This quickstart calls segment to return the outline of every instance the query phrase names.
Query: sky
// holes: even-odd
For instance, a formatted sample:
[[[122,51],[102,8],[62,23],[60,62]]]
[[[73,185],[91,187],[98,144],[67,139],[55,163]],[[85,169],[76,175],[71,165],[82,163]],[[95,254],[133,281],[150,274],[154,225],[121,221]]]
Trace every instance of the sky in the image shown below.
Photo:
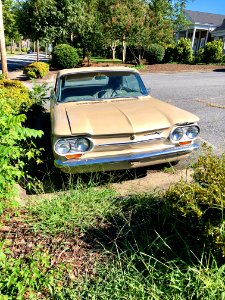
[[[186,9],[197,11],[206,12],[212,13],[225,15],[225,0],[189,0],[186,6]]]

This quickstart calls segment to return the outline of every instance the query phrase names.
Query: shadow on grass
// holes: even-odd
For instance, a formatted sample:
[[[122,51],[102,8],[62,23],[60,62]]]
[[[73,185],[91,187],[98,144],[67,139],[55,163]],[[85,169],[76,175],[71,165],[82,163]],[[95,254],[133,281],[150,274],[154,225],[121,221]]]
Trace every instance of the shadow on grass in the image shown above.
[[[122,216],[115,216],[109,219],[105,222],[105,226],[88,230],[82,239],[90,245],[92,249],[100,250],[101,249],[114,253],[116,256],[137,257],[136,265],[137,269],[145,272],[147,264],[152,260],[156,264],[164,265],[168,268],[168,263],[175,262],[178,267],[189,265],[193,265],[197,263],[208,264],[210,256],[213,259],[217,254],[213,250],[213,245],[210,240],[204,236],[204,229],[199,223],[194,220],[186,218],[180,215],[174,215],[174,210],[171,204],[166,203],[164,198],[153,194],[147,194],[118,199],[118,205],[121,205],[123,212]],[[221,261],[221,257],[218,253],[218,262]]]

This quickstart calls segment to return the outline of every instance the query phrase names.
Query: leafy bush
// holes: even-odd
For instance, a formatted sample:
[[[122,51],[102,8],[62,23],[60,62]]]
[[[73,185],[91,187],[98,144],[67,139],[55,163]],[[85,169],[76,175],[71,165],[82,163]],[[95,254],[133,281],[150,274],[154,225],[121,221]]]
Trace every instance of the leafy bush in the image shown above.
[[[195,62],[198,63],[203,63],[204,61],[204,48],[200,48],[197,52],[195,56]]]
[[[18,114],[22,112],[26,112],[31,106],[33,103],[32,99],[30,97],[29,93],[29,89],[23,85],[20,81],[14,80],[9,80],[4,79],[0,80],[0,103],[2,98],[3,99],[5,112],[11,114],[11,113],[16,114]]]
[[[25,52],[27,52],[27,48],[21,48],[21,52],[27,53]]]
[[[175,47],[173,45],[169,45],[165,50],[165,53],[163,61],[166,63],[170,63],[174,61],[174,57]]]
[[[204,47],[203,58],[203,62],[208,63],[220,63],[222,62],[223,54],[223,42],[220,40],[214,40],[214,41],[207,43]]]
[[[52,52],[52,63],[53,67],[60,69],[68,68],[72,68],[76,66],[79,62],[79,57],[77,53],[77,50],[71,46],[66,44],[61,44],[54,47],[54,48]]]
[[[7,113],[6,108],[8,108],[7,98],[1,98],[0,101],[0,154],[1,152],[0,161],[0,198],[4,199],[8,197],[13,196],[14,190],[13,186],[18,180],[24,176],[24,160],[28,160],[35,156],[39,152],[32,148],[32,143],[27,140],[31,138],[41,137],[42,132],[27,128],[24,128],[22,124],[23,124],[26,118],[23,114],[19,115],[15,115],[12,111]],[[24,144],[22,147],[22,143]]]
[[[145,54],[146,59],[150,64],[159,63],[163,60],[165,54],[165,50],[163,46],[158,44],[150,44]]]
[[[34,62],[24,67],[23,72],[28,78],[42,78],[46,76],[48,74],[49,70],[49,64],[42,62]]]
[[[175,54],[174,52],[175,61],[179,62],[180,63],[191,63],[193,59],[193,53],[191,45],[191,41],[188,39],[180,38],[182,39],[179,39],[176,46],[175,47]]]
[[[188,234],[186,231],[186,237],[193,238],[195,235],[196,240],[205,245],[205,250],[221,257],[225,257],[225,235],[224,218],[225,196],[225,154],[219,158],[217,156],[213,155],[211,149],[204,149],[205,153],[200,157],[194,167],[194,172],[193,177],[194,181],[190,183],[186,183],[182,181],[175,185],[170,187],[165,195],[167,208],[180,225],[179,228],[185,227],[190,229]]]

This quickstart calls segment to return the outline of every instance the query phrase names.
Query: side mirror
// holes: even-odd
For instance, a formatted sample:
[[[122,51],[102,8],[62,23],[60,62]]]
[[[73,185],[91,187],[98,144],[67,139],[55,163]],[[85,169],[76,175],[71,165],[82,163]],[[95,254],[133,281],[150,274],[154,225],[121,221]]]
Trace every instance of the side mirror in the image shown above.
[[[151,95],[151,88],[147,88],[146,91],[147,89],[148,95]]]

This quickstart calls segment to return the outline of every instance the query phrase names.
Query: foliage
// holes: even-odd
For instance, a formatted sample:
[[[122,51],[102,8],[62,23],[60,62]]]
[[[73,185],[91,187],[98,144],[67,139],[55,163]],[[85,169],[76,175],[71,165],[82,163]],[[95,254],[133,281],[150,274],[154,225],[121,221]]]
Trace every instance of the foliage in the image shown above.
[[[61,44],[54,47],[52,54],[52,65],[58,69],[71,68],[75,67],[79,62],[79,57],[77,53],[76,49],[69,45],[63,44]]]
[[[185,21],[183,10],[186,1],[180,0],[175,1],[159,0],[145,1],[147,0],[124,0],[120,1],[116,0],[93,0],[89,1],[81,0],[64,0],[60,1],[54,0],[26,0],[17,2],[17,24],[21,35],[27,36],[37,41],[37,39],[55,44],[69,43],[77,48],[82,48],[84,59],[87,52],[91,51],[93,55],[105,53],[110,47],[115,56],[115,49],[125,41],[132,52],[135,59],[139,64],[146,47],[150,43],[160,43],[163,45],[173,42],[173,32],[179,28],[184,27]],[[125,47],[121,48],[125,52]]]
[[[174,186],[171,186],[165,195],[167,206],[173,214],[173,216],[180,224],[184,223],[189,224],[189,229],[196,238],[200,242],[205,244],[205,249],[212,252],[220,257],[225,257],[225,242],[224,219],[225,195],[225,176],[224,172],[225,164],[225,156],[223,155],[219,158],[212,154],[212,150],[206,148],[204,154],[200,156],[197,162],[194,166],[194,172],[193,176],[194,182],[188,184],[183,182],[182,181]]]
[[[202,55],[202,62],[209,63],[220,63],[222,62],[223,52],[223,42],[220,40],[214,40],[214,41],[207,43],[204,47],[202,51],[204,53],[200,54]]]
[[[45,233],[51,234],[53,235],[61,232],[66,233],[72,233],[75,227],[82,231],[89,229],[102,222],[108,217],[114,213],[117,207],[114,199],[113,198],[114,194],[112,190],[103,189],[87,188],[83,189],[78,185],[76,189],[72,189],[67,193],[57,196],[50,200],[44,200],[35,204],[31,203],[29,209],[32,214],[31,221],[33,224],[33,228],[41,230]]]
[[[18,41],[22,38],[21,37],[18,30],[18,26],[16,20],[16,4],[14,0],[4,0],[3,3],[3,15],[4,27],[4,31],[6,39],[9,43],[12,40]]]
[[[181,63],[191,63],[193,59],[193,53],[191,45],[191,41],[188,39],[180,38],[182,39],[179,39],[175,47],[175,52],[174,57],[175,55],[175,61]]]
[[[31,106],[33,103],[31,99],[30,100],[29,92],[28,88],[24,86],[21,82],[16,80],[11,80],[4,79],[0,80],[0,101],[4,101],[4,108],[5,112],[11,114],[11,113],[16,114],[18,114],[22,112],[26,112]]]
[[[6,299],[11,300],[15,299],[22,300],[28,297],[31,299],[45,298],[47,296],[52,296],[61,289],[61,283],[60,281],[62,277],[63,269],[62,267],[55,268],[51,267],[51,258],[49,254],[45,252],[40,252],[38,248],[24,260],[21,258],[14,258],[10,256],[10,250],[4,247],[4,243],[0,249],[0,287],[1,299]]]
[[[204,48],[200,48],[197,52],[195,56],[195,62],[198,63],[203,63],[204,59]]]
[[[149,45],[147,50],[145,54],[145,56],[147,60],[150,64],[158,63],[162,62],[163,59],[165,54],[165,50],[163,46],[158,44],[153,44]]]
[[[49,64],[42,62],[34,62],[24,67],[23,72],[29,79],[34,78],[42,78],[46,76],[48,74],[49,70]]]
[[[24,128],[22,124],[23,124],[26,118],[25,115],[16,115],[11,111],[9,111],[8,107],[7,98],[0,98],[0,150],[1,154],[0,161],[0,198],[3,199],[13,195],[15,192],[13,187],[15,183],[25,175],[23,169],[26,161],[38,154],[38,150],[33,149],[30,139],[42,136],[42,132],[27,128]]]
[[[175,46],[173,45],[168,45],[165,49],[165,53],[164,57],[163,62],[168,63],[174,62],[175,48]]]

